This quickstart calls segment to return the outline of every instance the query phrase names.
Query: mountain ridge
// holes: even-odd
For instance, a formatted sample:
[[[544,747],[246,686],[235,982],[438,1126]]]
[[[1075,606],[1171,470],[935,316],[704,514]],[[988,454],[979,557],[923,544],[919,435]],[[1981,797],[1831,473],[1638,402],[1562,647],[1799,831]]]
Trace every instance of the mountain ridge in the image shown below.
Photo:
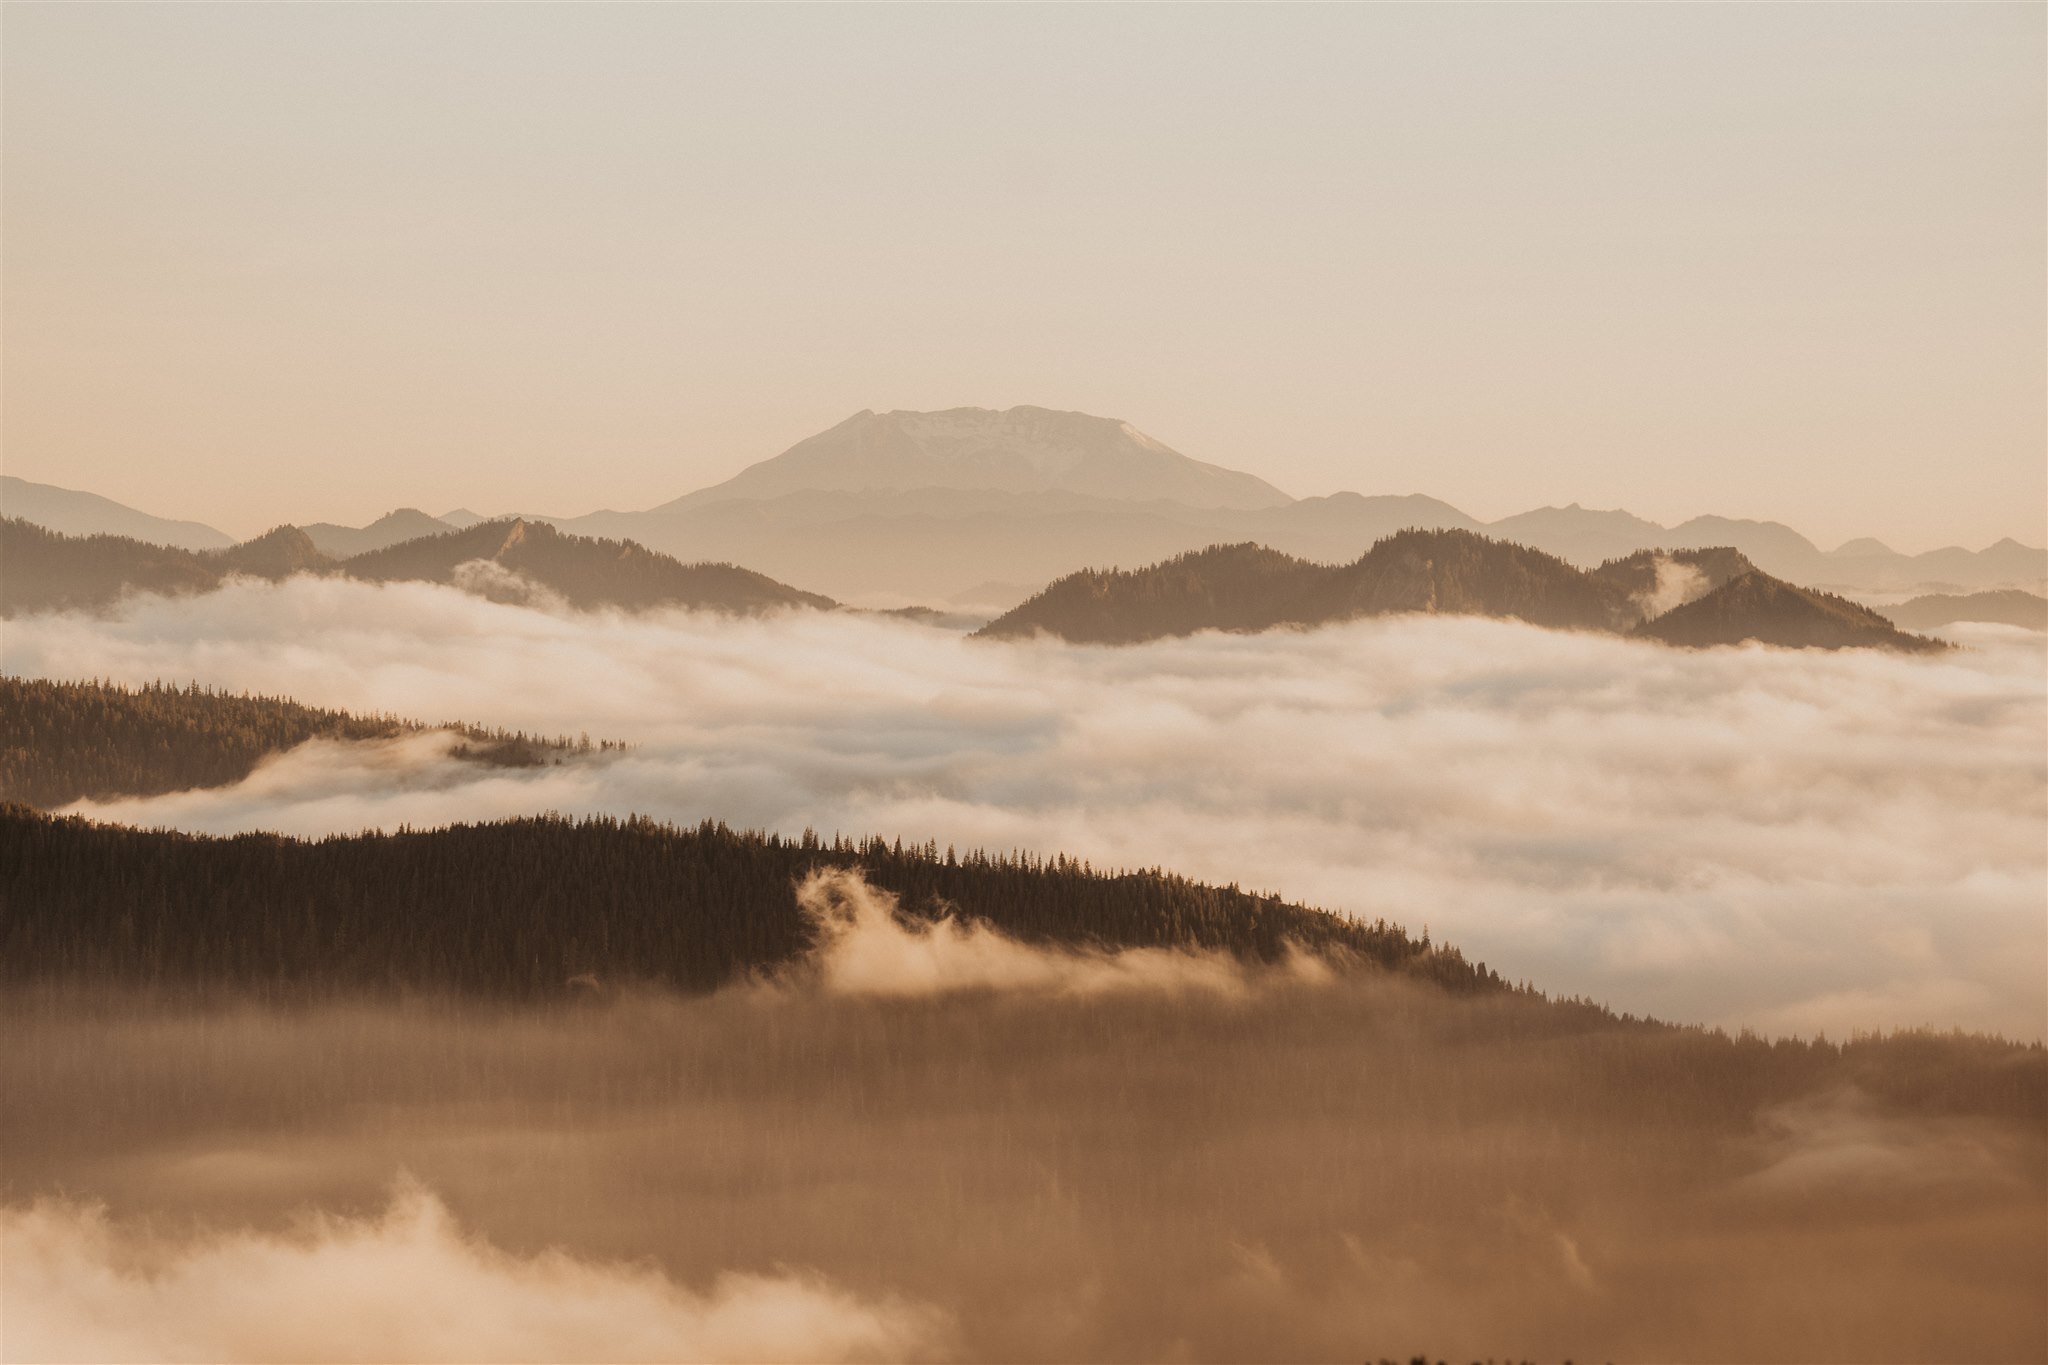
[[[1730,547],[1637,553],[1585,571],[1540,550],[1469,531],[1409,529],[1381,541],[1351,564],[1316,564],[1250,542],[1210,547],[1137,570],[1085,570],[1066,576],[974,634],[981,639],[1018,639],[1041,633],[1081,644],[1131,644],[1212,629],[1237,632],[1313,627],[1365,617],[1409,613],[1512,618],[1551,628],[1627,634],[1671,644],[1765,643],[1833,648],[1853,644],[1924,652],[1947,647],[1938,642],[1904,634],[1870,609],[1771,578]],[[1649,628],[1676,615],[1679,623],[1660,632]]]
[[[737,498],[778,496],[799,491],[855,492],[923,488],[964,488],[1020,492],[1063,491],[1127,501],[1172,500],[1191,506],[1247,509],[1283,505],[1293,499],[1256,476],[1189,458],[1122,420],[1020,404],[1007,409],[962,408],[928,411],[866,409],[723,482],[649,509],[655,515]]]
[[[236,574],[277,582],[297,574],[335,575],[373,582],[415,581],[448,584],[493,600],[520,603],[553,599],[580,610],[677,607],[745,614],[788,608],[837,609],[837,602],[734,565],[715,562],[685,563],[632,542],[574,535],[538,521],[491,521],[391,545],[345,559],[324,556],[303,529],[286,525],[224,550],[191,552],[110,535],[71,537],[16,518],[0,519],[0,617],[36,611],[104,609],[129,593],[180,595],[215,590]]]

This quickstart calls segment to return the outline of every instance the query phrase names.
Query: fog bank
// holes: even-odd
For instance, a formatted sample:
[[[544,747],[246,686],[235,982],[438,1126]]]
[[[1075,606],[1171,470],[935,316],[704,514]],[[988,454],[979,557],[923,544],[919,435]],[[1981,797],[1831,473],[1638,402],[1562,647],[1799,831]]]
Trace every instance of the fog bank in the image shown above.
[[[1199,637],[1122,650],[979,642],[894,621],[817,613],[746,622],[694,616],[572,616],[520,609],[437,587],[298,580],[175,601],[141,600],[112,620],[39,616],[9,623],[0,664],[31,676],[193,679],[329,705],[626,739],[638,747],[614,761],[508,773],[448,765],[424,745],[365,753],[310,748],[276,759],[238,788],[80,807],[101,818],[224,832],[266,827],[307,834],[535,812],[612,813],[1066,852],[1101,865],[1153,865],[1422,928],[1517,978],[1676,1018],[1809,1031],[1936,1022],[2039,1037],[2048,1026],[2048,671],[2038,635],[1967,632],[1972,648],[1938,659],[1756,649],[1689,652],[1482,620],[1393,617],[1307,633]]]
[[[740,987],[704,999],[628,995],[530,1011],[434,1003],[180,1009],[134,997],[19,992],[0,1002],[0,1156],[7,1172],[0,1306],[9,1357],[245,1359],[916,1357],[1011,1361],[1488,1359],[1850,1361],[2037,1359],[2048,1320],[2048,1153],[2041,1054],[1978,1041],[1926,1037],[1829,1050],[1616,1026],[1517,997],[1465,1000],[1371,976],[1242,992],[974,990],[911,997]]]
[[[0,1358],[28,1362],[147,1360],[214,1362],[337,1361],[675,1362],[898,1361],[929,1357],[946,1339],[943,1316],[911,1305],[864,1303],[816,1276],[723,1275],[699,1296],[645,1265],[601,1264],[556,1251],[516,1257],[464,1233],[438,1198],[412,1181],[402,1181],[385,1212],[362,1218],[314,1216],[284,1234],[249,1229],[177,1238],[109,1220],[102,1208],[52,1199],[0,1211],[0,1242],[6,1247],[6,1329]]]

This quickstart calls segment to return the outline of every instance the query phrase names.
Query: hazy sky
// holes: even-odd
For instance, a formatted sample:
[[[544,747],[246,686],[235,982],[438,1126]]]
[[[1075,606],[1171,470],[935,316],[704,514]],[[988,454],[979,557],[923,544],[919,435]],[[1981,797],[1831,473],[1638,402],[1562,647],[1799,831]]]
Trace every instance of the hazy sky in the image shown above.
[[[1485,518],[1574,499],[1672,521],[1703,511],[1782,518],[1826,544],[1873,533],[1904,549],[2048,537],[2044,11],[2039,5],[1274,7],[55,6],[4,7],[4,469],[247,534],[282,520],[364,521],[396,505],[559,512],[645,507],[724,477],[859,409],[1031,403],[1120,416],[1193,456],[1256,472],[1294,493],[1428,491]]]

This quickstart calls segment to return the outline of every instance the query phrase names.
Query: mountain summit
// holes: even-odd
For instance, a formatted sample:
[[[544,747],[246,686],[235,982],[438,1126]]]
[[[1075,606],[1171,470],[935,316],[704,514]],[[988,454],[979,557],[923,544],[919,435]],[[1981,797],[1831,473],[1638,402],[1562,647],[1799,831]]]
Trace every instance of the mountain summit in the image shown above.
[[[702,503],[783,497],[795,493],[896,491],[942,488],[1024,493],[1062,492],[1125,502],[1165,500],[1190,507],[1245,510],[1284,506],[1293,499],[1255,476],[1190,459],[1120,420],[1020,405],[1004,410],[961,408],[931,412],[865,410],[722,483],[656,508],[656,512],[677,512]]]

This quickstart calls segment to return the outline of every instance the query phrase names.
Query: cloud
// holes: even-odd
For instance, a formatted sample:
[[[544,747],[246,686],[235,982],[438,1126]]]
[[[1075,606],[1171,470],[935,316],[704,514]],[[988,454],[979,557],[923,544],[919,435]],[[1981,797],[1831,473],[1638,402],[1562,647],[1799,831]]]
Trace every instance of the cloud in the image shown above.
[[[1942,659],[1752,648],[1695,652],[1469,618],[1387,618],[1311,632],[1199,636],[1125,650],[979,641],[892,620],[818,612],[742,621],[686,614],[568,615],[520,609],[428,585],[304,579],[128,605],[113,620],[41,616],[9,622],[0,664],[24,675],[199,680],[335,706],[632,740],[635,750],[609,762],[510,773],[446,764],[425,746],[403,753],[419,773],[393,781],[390,753],[294,752],[238,788],[81,808],[125,820],[211,831],[275,828],[305,834],[560,810],[937,840],[942,844],[1063,851],[1099,865],[1158,866],[1430,930],[1514,978],[1673,1018],[1796,1030],[1950,1023],[2040,1037],[2048,1011],[2048,660],[2038,636],[1991,632]]]
[[[1951,1201],[1965,1191],[2005,1190],[2022,1199],[2024,1184],[2013,1175],[2028,1159],[1997,1126],[1970,1119],[1932,1119],[1886,1114],[1869,1097],[1853,1089],[1836,1089],[1771,1107],[1760,1115],[1757,1147],[1767,1164],[1736,1183],[1736,1190],[1752,1196],[1778,1199],[1878,1192],[1896,1200],[1913,1196]]]
[[[985,923],[965,923],[951,915],[929,923],[904,919],[892,894],[868,885],[856,871],[819,868],[798,887],[797,902],[816,932],[814,949],[802,968],[825,991],[843,996],[917,997],[976,991],[999,991],[1075,996],[1133,992],[1176,994],[1191,991],[1227,996],[1241,996],[1249,986],[1245,969],[1223,954],[1147,949],[1108,951],[1064,951],[1035,947],[1004,935]],[[1301,954],[1292,961],[1286,973],[1298,979],[1328,981],[1333,974],[1321,961]]]
[[[0,1212],[0,1240],[7,1247],[5,1358],[41,1362],[147,1359],[181,1361],[826,1361],[923,1359],[943,1349],[947,1326],[942,1314],[898,1301],[865,1302],[815,1275],[722,1275],[703,1293],[691,1292],[646,1266],[606,1264],[551,1251],[519,1257],[464,1234],[440,1200],[419,1185],[404,1183],[377,1217],[315,1217],[288,1234],[242,1231],[170,1241],[112,1221],[98,1207],[48,1199]]]
[[[1653,619],[1704,594],[1710,586],[1706,574],[1695,566],[1674,560],[1663,554],[1655,559],[1655,580],[1652,588],[1632,596],[1646,618]]]

